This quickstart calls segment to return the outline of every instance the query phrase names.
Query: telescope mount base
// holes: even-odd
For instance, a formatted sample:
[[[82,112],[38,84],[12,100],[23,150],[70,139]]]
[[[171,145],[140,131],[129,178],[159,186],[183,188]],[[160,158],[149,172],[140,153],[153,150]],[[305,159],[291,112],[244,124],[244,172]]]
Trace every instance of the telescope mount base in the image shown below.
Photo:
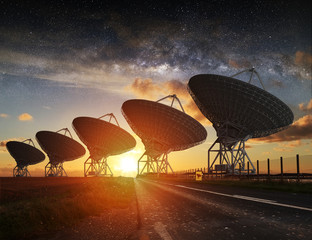
[[[113,174],[107,162],[107,158],[103,157],[103,158],[97,161],[90,157],[85,161],[84,166],[84,175],[85,177],[96,176],[100,176],[104,177],[108,176],[112,177],[113,175]]]
[[[159,177],[159,174],[168,174],[168,171],[171,171],[173,174],[173,170],[168,160],[168,154],[166,153],[164,153],[156,157],[152,157],[145,152],[140,158],[138,161],[138,175],[143,175],[145,169],[147,174],[152,173],[154,173],[158,175]],[[140,164],[142,165],[143,163],[143,167],[140,171]]]
[[[50,161],[45,167],[45,176],[48,177],[67,177],[67,174],[63,167],[63,163],[52,164]]]
[[[245,149],[245,144],[246,140],[241,140],[236,143],[232,146],[227,146],[223,143],[218,138],[208,150],[208,173],[212,172],[214,164],[219,160],[220,168],[222,171],[226,170],[230,174],[247,174],[248,172],[247,164],[249,161],[249,174],[255,174],[256,170],[249,157]],[[212,153],[217,153],[212,162],[210,160],[213,158],[211,157]],[[219,144],[219,149],[218,147]]]
[[[13,177],[26,177],[31,176],[27,168],[27,166],[22,167],[16,166],[13,170]]]

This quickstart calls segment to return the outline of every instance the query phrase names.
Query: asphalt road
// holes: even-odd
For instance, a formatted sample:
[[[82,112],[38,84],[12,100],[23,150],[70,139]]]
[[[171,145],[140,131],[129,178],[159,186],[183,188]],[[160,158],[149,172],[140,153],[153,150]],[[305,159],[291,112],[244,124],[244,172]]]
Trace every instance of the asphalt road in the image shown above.
[[[138,239],[150,239],[154,240],[162,239],[166,240],[177,239],[181,240],[208,239],[287,239],[312,239],[312,197],[308,194],[298,194],[221,186],[213,186],[205,184],[189,183],[179,183],[136,179],[135,182],[138,206]]]

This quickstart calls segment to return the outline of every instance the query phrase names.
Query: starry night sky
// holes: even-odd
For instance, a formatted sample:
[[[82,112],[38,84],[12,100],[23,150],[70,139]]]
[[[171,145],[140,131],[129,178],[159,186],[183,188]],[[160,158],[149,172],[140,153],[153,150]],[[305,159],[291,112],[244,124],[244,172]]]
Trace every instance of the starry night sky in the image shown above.
[[[312,122],[310,101],[312,97],[311,76],[311,4],[307,1],[219,1],[168,1],[164,3],[157,1],[146,1],[142,3],[115,1],[111,3],[107,1],[52,1],[48,4],[41,1],[0,1],[1,12],[0,21],[0,141],[21,137],[26,138],[33,137],[37,131],[44,129],[55,130],[70,125],[73,118],[80,115],[87,115],[97,117],[113,111],[124,127],[130,130],[120,112],[121,103],[129,98],[142,97],[155,100],[167,94],[181,93],[182,101],[188,106],[189,114],[202,121],[183,88],[192,75],[203,73],[210,73],[230,76],[244,69],[255,67],[261,76],[267,91],[278,97],[290,107],[295,115],[295,121],[308,115],[308,125]],[[310,142],[303,145],[307,148],[311,142],[312,135],[311,129],[307,136],[295,139]],[[204,123],[213,142],[215,137],[212,127]],[[240,80],[246,80],[249,76],[241,75]],[[274,153],[273,146],[265,152]],[[259,83],[255,79],[252,83],[260,87]],[[27,113],[26,118],[19,117],[23,113]]]

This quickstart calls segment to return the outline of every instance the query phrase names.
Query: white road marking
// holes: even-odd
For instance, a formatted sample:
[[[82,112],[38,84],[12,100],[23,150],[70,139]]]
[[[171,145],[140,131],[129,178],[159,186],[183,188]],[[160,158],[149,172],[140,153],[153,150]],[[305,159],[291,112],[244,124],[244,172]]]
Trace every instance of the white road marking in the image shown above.
[[[242,199],[254,201],[261,202],[272,203],[276,203],[276,201],[272,200],[263,199],[246,196],[238,195],[234,195],[232,196],[238,198]]]
[[[156,222],[154,225],[154,228],[155,230],[160,236],[163,240],[173,240],[170,235],[166,229],[165,225],[164,224],[160,222]]]
[[[240,199],[257,202],[273,205],[291,208],[303,210],[312,212],[312,209],[288,204],[279,203],[275,201],[271,200],[256,198],[246,196],[238,195],[233,195],[216,192],[207,190],[189,187],[182,185],[171,185],[178,187],[192,190],[201,192],[205,192],[217,195],[229,197],[233,198]]]

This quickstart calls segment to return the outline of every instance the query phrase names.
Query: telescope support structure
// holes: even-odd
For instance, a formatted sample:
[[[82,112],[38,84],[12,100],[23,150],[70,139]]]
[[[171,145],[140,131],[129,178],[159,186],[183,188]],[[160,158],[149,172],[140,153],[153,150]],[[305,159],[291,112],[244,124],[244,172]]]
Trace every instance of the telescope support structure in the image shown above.
[[[219,160],[220,170],[225,170],[231,174],[247,174],[248,169],[247,166],[247,162],[250,162],[249,169],[249,173],[255,173],[256,170],[249,157],[245,149],[245,142],[249,139],[244,139],[237,142],[231,146],[227,146],[218,139],[211,146],[208,151],[208,173],[212,173],[214,164]],[[213,153],[217,153],[213,159]]]
[[[67,177],[67,174],[64,168],[63,167],[63,163],[52,164],[50,161],[45,167],[45,176],[48,177]]]
[[[138,175],[142,175],[144,172],[145,169],[146,171],[146,173],[155,173],[159,175],[161,173],[168,174],[168,171],[171,171],[173,174],[173,170],[168,160],[168,154],[166,153],[164,153],[156,157],[152,157],[145,152],[140,158],[138,161]],[[143,168],[142,166],[143,163]]]
[[[27,168],[27,166],[22,167],[16,166],[13,170],[13,177],[26,177],[31,176]]]
[[[85,161],[84,166],[84,175],[85,177],[92,176],[108,176],[112,177],[113,175],[113,174],[108,164],[107,160],[108,159],[104,157],[97,161],[90,157]]]
[[[253,68],[244,70],[237,73],[231,76],[232,78],[246,72],[250,72],[251,73],[248,83],[251,83],[251,81],[253,78],[254,74],[256,75],[264,91],[265,89],[265,88],[261,78],[259,74],[255,69],[254,66]]]

